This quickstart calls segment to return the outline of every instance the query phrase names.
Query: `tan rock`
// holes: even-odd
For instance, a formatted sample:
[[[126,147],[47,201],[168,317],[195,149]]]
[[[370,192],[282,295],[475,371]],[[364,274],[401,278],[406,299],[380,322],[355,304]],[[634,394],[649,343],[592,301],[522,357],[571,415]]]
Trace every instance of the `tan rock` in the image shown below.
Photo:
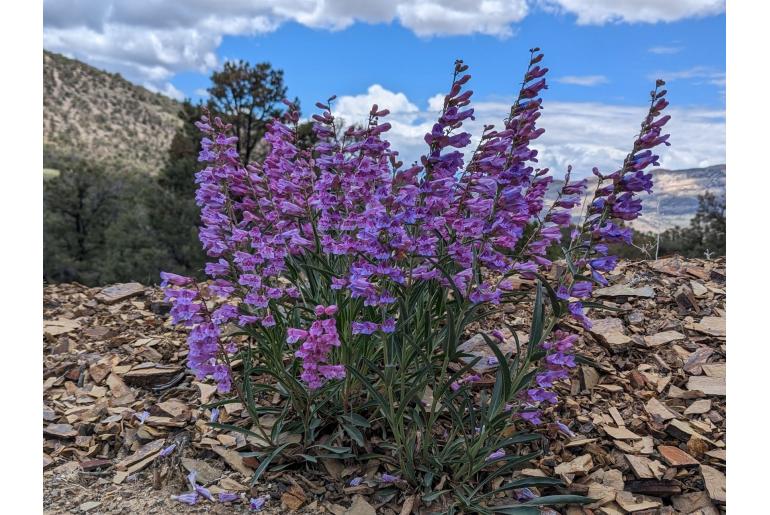
[[[693,402],[684,412],[685,415],[690,415],[707,413],[711,410],[712,402],[710,399],[700,399]]]
[[[726,503],[726,479],[724,474],[715,468],[702,464],[700,468],[709,497],[714,501],[721,503]]]
[[[685,335],[676,331],[664,331],[656,334],[644,337],[645,344],[649,347],[656,347],[670,342],[684,339]]]
[[[591,454],[585,454],[578,457],[569,462],[561,463],[554,469],[555,473],[561,475],[582,473],[581,474],[588,473],[593,466],[593,460]]]
[[[687,328],[709,335],[722,337],[726,336],[726,319],[723,317],[716,317],[710,316],[708,317],[703,317],[700,322],[686,325]]]
[[[99,301],[106,304],[113,304],[144,293],[146,288],[139,283],[133,282],[131,283],[122,283],[103,288],[95,297]]]
[[[726,386],[724,377],[692,376],[688,380],[687,389],[691,391],[700,391],[707,395],[722,396],[726,396]]]
[[[674,467],[683,467],[700,465],[698,461],[690,455],[677,447],[662,445],[658,445],[658,451],[665,462]]]

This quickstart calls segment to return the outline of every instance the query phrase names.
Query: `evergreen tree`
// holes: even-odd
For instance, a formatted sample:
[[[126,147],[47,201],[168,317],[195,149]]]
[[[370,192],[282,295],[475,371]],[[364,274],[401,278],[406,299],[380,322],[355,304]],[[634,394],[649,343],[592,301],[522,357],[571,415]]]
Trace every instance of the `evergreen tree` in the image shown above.
[[[237,149],[245,165],[250,161],[256,145],[264,136],[268,122],[281,113],[282,102],[286,97],[287,88],[283,83],[283,70],[273,70],[269,63],[259,63],[253,66],[246,61],[241,60],[237,62],[226,62],[222,70],[214,72],[211,77],[212,85],[208,90],[210,95],[209,104],[212,115],[221,114],[229,122],[233,124],[234,133],[239,137]]]
[[[146,198],[146,203],[149,214],[150,225],[158,245],[164,250],[164,257],[158,264],[158,268],[166,270],[172,269],[182,271],[186,274],[201,276],[205,257],[198,240],[199,210],[195,202],[195,173],[201,168],[197,158],[200,148],[201,133],[194,124],[202,116],[202,105],[193,105],[189,100],[183,103],[180,113],[183,123],[172,140],[166,164]]]

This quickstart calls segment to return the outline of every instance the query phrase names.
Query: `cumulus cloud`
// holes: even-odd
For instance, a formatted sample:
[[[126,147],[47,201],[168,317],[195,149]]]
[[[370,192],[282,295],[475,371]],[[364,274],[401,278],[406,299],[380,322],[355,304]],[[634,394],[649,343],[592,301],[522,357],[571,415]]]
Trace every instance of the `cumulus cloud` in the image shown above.
[[[274,0],[44,0],[44,47],[49,50],[71,54],[96,66],[121,73],[133,81],[150,82],[160,89],[166,88],[170,77],[182,71],[207,72],[218,65],[216,51],[225,35],[251,35],[271,32],[290,20],[308,27],[329,30],[341,30],[356,22],[373,23],[397,22],[422,37],[481,34],[504,38],[515,34],[514,24],[520,22],[536,7],[578,15],[578,23],[635,22],[672,21],[687,17],[721,13],[724,9],[723,0],[647,0],[642,4],[633,0]]]
[[[588,75],[586,76],[566,76],[554,79],[557,82],[573,85],[584,86],[588,87],[606,83],[608,82],[607,76],[599,75]]]
[[[595,165],[605,172],[613,171],[621,164],[631,146],[641,119],[646,111],[644,106],[625,106],[585,102],[553,102],[546,99],[540,125],[546,129],[545,134],[536,141],[541,167],[549,167],[559,176],[571,163],[577,176],[587,176]],[[417,160],[425,148],[423,137],[430,129],[441,108],[443,95],[439,94],[429,99],[425,108],[420,109],[402,93],[393,92],[374,84],[365,94],[339,97],[335,107],[335,114],[350,123],[364,122],[372,103],[391,109],[391,114],[387,119],[393,127],[388,137],[406,164]],[[723,163],[725,159],[725,113],[721,110],[694,108],[670,108],[672,119],[668,126],[673,146],[661,150],[661,166],[672,169],[691,168]],[[509,104],[501,101],[483,101],[473,103],[476,120],[465,126],[474,136],[478,136],[484,123],[498,126],[509,109]]]
[[[725,0],[719,0],[607,0],[540,0],[540,5],[547,10],[563,13],[569,13],[577,16],[577,23],[583,25],[598,25],[616,22],[643,23],[671,22],[692,17],[699,17],[720,14],[725,11]]]

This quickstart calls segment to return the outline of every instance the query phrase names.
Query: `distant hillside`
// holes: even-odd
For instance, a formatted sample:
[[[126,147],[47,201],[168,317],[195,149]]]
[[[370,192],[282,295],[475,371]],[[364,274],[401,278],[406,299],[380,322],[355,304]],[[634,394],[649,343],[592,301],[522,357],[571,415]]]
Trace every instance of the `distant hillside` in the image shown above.
[[[660,232],[678,225],[685,228],[698,209],[698,196],[708,191],[718,196],[724,195],[726,187],[726,164],[707,167],[679,170],[653,169],[653,193],[649,195],[645,193],[640,194],[643,204],[643,215],[631,224],[635,229],[647,232]],[[563,181],[556,180],[548,192],[547,198],[554,199]],[[596,178],[591,176],[588,189],[589,193],[593,193],[596,183]],[[577,209],[574,214],[578,215]]]
[[[173,135],[181,123],[177,116],[180,104],[164,95],[151,92],[124,79],[119,75],[99,70],[84,63],[44,50],[44,150],[45,154],[72,155],[120,162],[132,168],[154,174],[161,167]]]

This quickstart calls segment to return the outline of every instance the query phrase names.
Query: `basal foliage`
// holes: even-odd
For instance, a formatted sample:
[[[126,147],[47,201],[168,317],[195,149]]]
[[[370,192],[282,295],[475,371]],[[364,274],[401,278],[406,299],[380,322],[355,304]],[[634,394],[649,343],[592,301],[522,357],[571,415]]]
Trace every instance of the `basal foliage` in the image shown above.
[[[462,125],[473,116],[466,64],[459,61],[439,119],[425,137],[426,151],[419,162],[405,167],[387,140],[389,110],[373,105],[367,125],[339,132],[330,103],[316,104],[322,113],[314,115],[317,143],[305,151],[297,145],[299,112],[289,103],[286,118],[273,121],[266,136],[271,148],[263,162],[241,166],[229,124],[205,117],[197,125],[205,133],[200,159],[207,167],[197,174],[197,201],[202,211],[201,242],[210,259],[205,271],[211,279],[204,287],[183,276],[163,274],[175,322],[189,327],[189,366],[200,379],[211,377],[247,409],[252,418],[248,427],[217,425],[248,434],[263,443],[255,481],[267,467],[317,462],[318,458],[382,462],[387,471],[376,480],[417,488],[427,503],[447,493],[453,507],[480,512],[519,513],[528,506],[569,501],[568,495],[520,499],[522,504],[488,507],[495,492],[556,484],[555,480],[538,478],[505,482],[495,490],[490,485],[536,455],[519,453],[519,443],[536,449],[541,437],[526,430],[540,422],[542,404],[557,402],[553,383],[566,379],[576,360],[569,350],[578,337],[564,322],[569,319],[589,327],[585,311],[595,284],[604,285],[617,260],[606,250],[609,243],[630,240],[631,233],[616,222],[636,218],[642,208],[638,193],[652,189],[651,175],[643,170],[658,162],[651,149],[667,140],[660,132],[669,117],[659,115],[667,104],[659,80],[634,147],[619,170],[607,175],[593,171],[602,179],[568,245],[562,246],[562,228],[573,226],[571,212],[585,197],[586,181],[566,180],[554,204],[545,207],[544,196],[553,176],[536,167],[537,153],[530,144],[545,131],[537,126],[547,70],[539,65],[544,56],[534,49],[518,97],[499,129],[486,125],[474,151],[463,153],[472,140]],[[481,358],[458,350],[470,327],[514,304],[532,305],[529,341],[515,341],[516,352],[502,352],[503,333],[482,334],[494,356],[486,365],[496,366],[495,383],[481,383],[473,371]],[[548,258],[556,247],[562,257],[557,265]],[[520,289],[521,280],[535,281],[533,290]],[[279,407],[260,400],[278,394]]]

